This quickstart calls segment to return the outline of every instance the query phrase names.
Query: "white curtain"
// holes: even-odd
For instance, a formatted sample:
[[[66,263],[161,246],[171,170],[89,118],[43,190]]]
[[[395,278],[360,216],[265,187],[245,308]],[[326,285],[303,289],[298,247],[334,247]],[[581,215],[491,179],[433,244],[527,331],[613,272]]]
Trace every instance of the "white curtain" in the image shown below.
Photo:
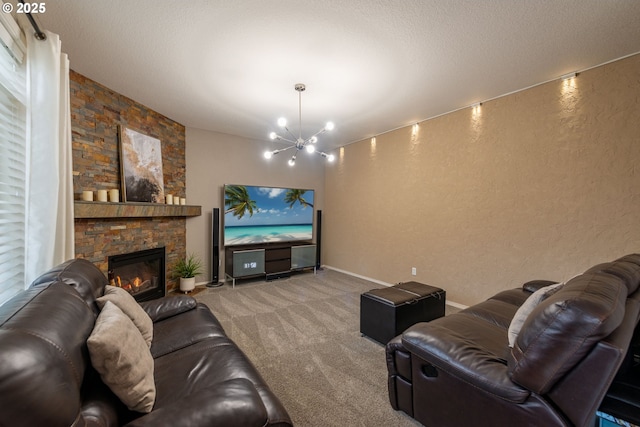
[[[69,62],[66,54],[62,53],[59,36],[47,31],[47,39],[43,41],[37,40],[29,31],[27,48],[29,112],[27,129],[29,153],[28,158],[27,210],[25,273],[27,286],[36,278],[48,269],[75,256],[74,239],[73,190],[69,79]]]

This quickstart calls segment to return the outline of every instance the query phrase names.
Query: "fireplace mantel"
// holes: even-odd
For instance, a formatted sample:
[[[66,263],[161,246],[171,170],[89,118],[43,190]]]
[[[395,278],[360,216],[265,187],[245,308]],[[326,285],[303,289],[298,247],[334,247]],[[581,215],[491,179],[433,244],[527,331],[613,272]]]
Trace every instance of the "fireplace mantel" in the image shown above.
[[[192,217],[201,215],[201,206],[189,205],[171,205],[135,202],[119,203],[104,202],[74,201],[74,215],[76,219],[103,218],[116,218],[169,217]]]

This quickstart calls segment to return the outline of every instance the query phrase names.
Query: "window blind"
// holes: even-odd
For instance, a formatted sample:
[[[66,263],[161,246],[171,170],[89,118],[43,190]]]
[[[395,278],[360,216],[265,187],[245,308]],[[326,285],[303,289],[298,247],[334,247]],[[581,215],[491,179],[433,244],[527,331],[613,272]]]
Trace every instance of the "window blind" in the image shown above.
[[[24,272],[25,244],[25,199],[27,163],[26,134],[26,67],[17,60],[23,56],[15,53],[15,45],[11,46],[5,43],[4,36],[0,48],[0,305],[25,287]],[[5,22],[0,22],[4,26]]]

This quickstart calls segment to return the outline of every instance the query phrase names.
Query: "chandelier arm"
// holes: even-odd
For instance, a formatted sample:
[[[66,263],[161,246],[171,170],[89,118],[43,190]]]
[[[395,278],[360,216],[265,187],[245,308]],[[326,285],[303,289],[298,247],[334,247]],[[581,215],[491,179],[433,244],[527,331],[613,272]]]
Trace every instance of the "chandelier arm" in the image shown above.
[[[278,152],[283,152],[295,147],[295,145],[290,145],[292,146],[289,146],[285,148],[278,150]]]
[[[274,141],[278,142],[285,143],[286,140],[286,143],[295,144],[296,144],[296,141],[285,138],[279,135],[277,135],[277,137]]]
[[[295,140],[291,142],[296,143],[298,139],[288,128],[288,127],[285,126],[284,128],[288,133],[288,134]]]
[[[313,138],[318,136],[319,135],[320,135],[327,131],[325,130],[327,129],[323,128],[315,134],[305,140],[305,143],[310,142]]]
[[[325,158],[330,162],[331,162],[334,160],[334,156],[331,154],[324,152],[320,151],[316,151],[314,152],[318,154],[322,157]]]

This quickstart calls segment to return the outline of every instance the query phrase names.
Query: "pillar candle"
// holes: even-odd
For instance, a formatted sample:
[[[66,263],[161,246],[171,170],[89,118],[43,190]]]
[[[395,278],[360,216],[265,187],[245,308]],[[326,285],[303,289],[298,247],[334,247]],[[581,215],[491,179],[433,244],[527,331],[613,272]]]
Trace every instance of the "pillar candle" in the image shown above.
[[[110,202],[119,202],[119,190],[117,189],[110,189],[109,192],[109,196]]]

